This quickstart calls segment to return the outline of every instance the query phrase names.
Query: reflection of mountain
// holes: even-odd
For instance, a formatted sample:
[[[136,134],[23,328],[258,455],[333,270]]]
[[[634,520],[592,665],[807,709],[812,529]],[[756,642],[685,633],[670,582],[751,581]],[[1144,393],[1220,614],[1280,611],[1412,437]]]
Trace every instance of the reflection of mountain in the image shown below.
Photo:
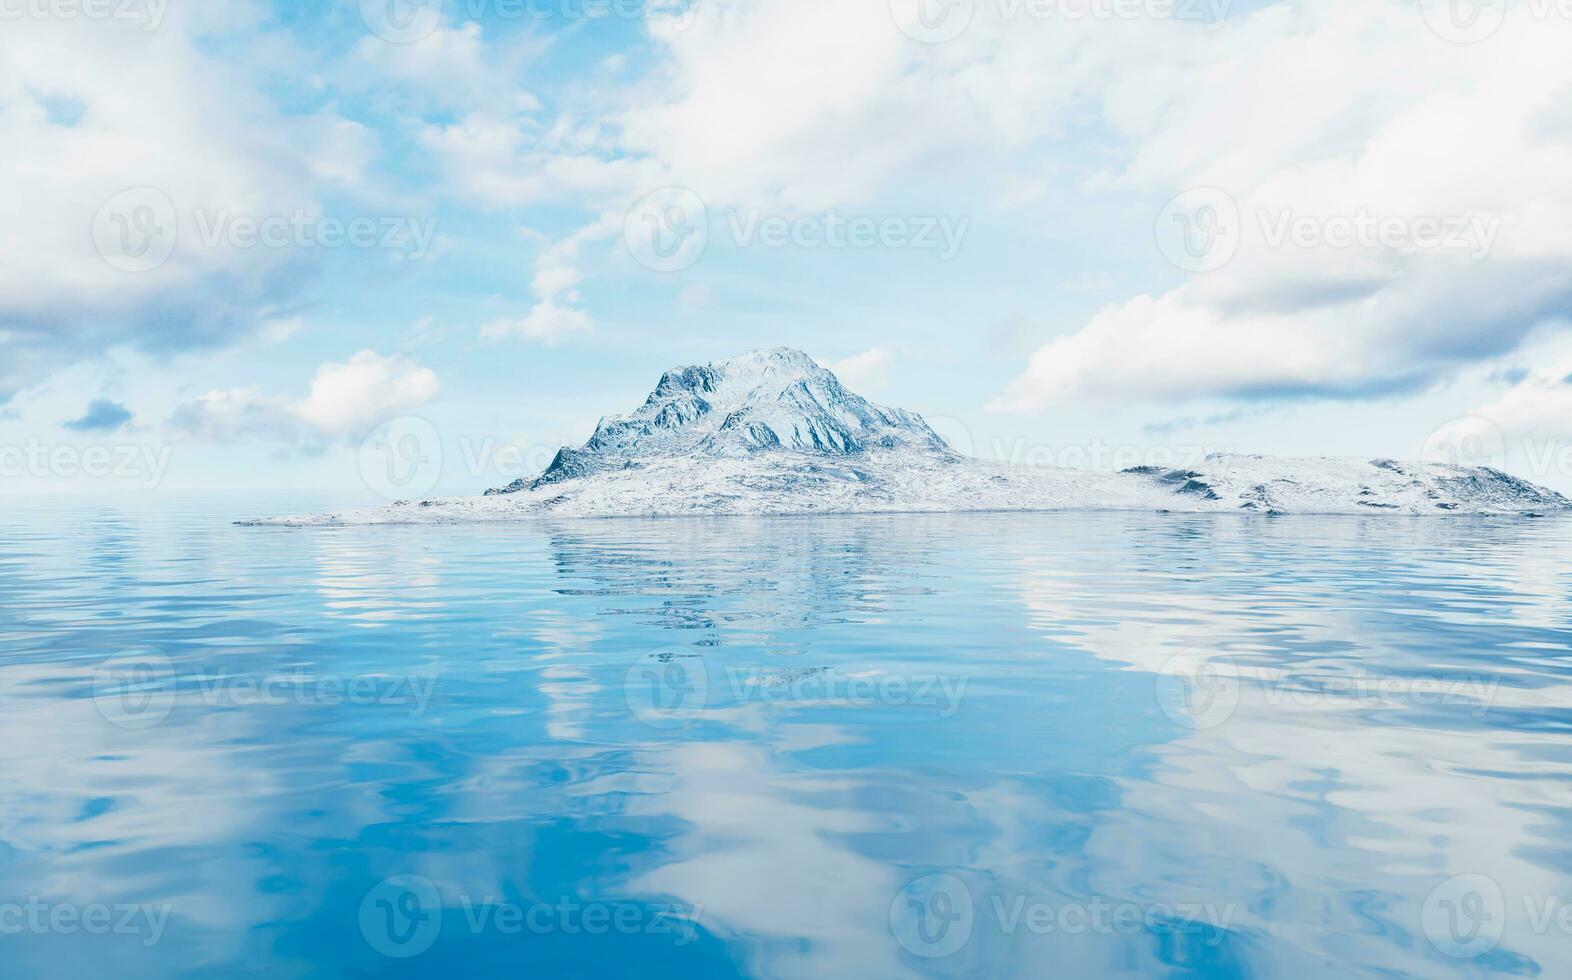
[[[924,531],[925,524],[946,519],[942,515],[928,518],[874,517],[807,520],[791,518],[682,519],[629,522],[554,522],[546,526],[562,595],[594,599],[604,615],[629,616],[637,623],[671,629],[702,631],[702,636],[682,636],[681,641],[709,644],[742,638],[791,646],[808,640],[791,634],[835,624],[877,620],[889,614],[892,598],[920,596],[931,591],[930,578],[940,573],[941,551]]]

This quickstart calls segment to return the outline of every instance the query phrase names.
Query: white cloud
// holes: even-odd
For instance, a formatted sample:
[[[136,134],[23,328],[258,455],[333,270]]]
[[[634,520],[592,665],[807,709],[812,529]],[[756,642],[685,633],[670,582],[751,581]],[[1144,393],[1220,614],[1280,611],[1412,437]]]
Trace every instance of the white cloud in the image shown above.
[[[579,263],[580,252],[585,245],[608,238],[621,230],[622,218],[615,212],[606,212],[595,221],[545,248],[537,257],[531,286],[538,300],[527,314],[519,318],[503,318],[483,324],[480,333],[481,339],[496,342],[516,336],[554,346],[570,335],[591,329],[591,319],[578,305],[581,299],[577,286],[584,276]]]
[[[552,346],[571,334],[588,331],[592,325],[589,316],[581,310],[570,307],[559,306],[556,298],[548,298],[536,303],[525,316],[513,319],[501,319],[488,322],[481,327],[481,339],[496,342],[517,336]],[[570,299],[576,299],[576,294],[569,293]]]
[[[479,23],[469,22],[458,25],[440,24],[428,35],[409,43],[389,43],[369,34],[356,45],[353,57],[370,70],[366,81],[373,77],[383,82],[404,82],[419,90],[420,94],[438,104],[448,104],[451,100],[469,97],[485,88],[487,77],[487,52]]]
[[[697,309],[713,305],[716,300],[716,294],[712,288],[699,282],[684,287],[678,295],[676,301],[678,306],[684,309]]]
[[[315,429],[333,435],[361,434],[388,419],[427,402],[438,394],[440,385],[434,372],[405,355],[382,356],[369,349],[357,352],[347,364],[324,364],[318,369],[309,394],[295,409],[296,414]]]
[[[1189,187],[1222,187],[1239,207],[1239,248],[1232,261],[1158,295],[1140,295],[1103,309],[1079,328],[1044,345],[990,407],[1031,412],[1068,400],[1297,395],[1357,397],[1427,385],[1470,363],[1512,350],[1572,297],[1572,188],[1563,177],[1572,163],[1572,126],[1550,122],[1572,91],[1572,22],[1511,19],[1495,39],[1472,46],[1449,45],[1425,30],[1411,4],[1345,5],[1308,0],[1269,8],[1224,29],[1209,47],[1185,47],[1125,73],[1103,95],[1104,112],[1127,132],[1137,150],[1126,168],[1096,181],[1097,189],[1168,194]],[[1392,229],[1345,244],[1344,232],[1357,221]],[[1459,230],[1451,242],[1437,246],[1429,235],[1437,227]]]
[[[299,419],[293,413],[291,403],[287,399],[263,395],[252,387],[209,391],[179,406],[170,421],[176,428],[197,437],[219,441],[225,441],[248,436],[263,436],[287,440],[294,440],[300,433]]]
[[[297,317],[265,320],[261,323],[260,332],[260,338],[265,344],[274,345],[284,343],[299,333],[304,326],[304,319]]]
[[[477,21],[442,23],[420,39],[405,43],[388,43],[372,35],[362,38],[338,73],[345,88],[373,93],[380,99],[398,95],[418,111],[447,111],[476,109],[496,104],[499,92],[509,91],[524,66],[544,53],[549,43],[544,36],[518,32],[488,39]],[[539,108],[533,96],[521,93],[513,97],[520,108]]]
[[[265,216],[318,211],[313,181],[355,179],[374,148],[369,133],[330,114],[286,120],[261,94],[243,65],[208,54],[205,31],[254,29],[250,5],[220,2],[194,10],[176,4],[156,31],[133,19],[31,18],[9,21],[0,33],[0,147],[0,186],[5,188],[0,224],[19,233],[0,235],[0,401],[62,367],[125,343],[157,354],[226,343],[255,327],[258,310],[296,289],[304,260],[292,250],[203,244],[196,213]],[[149,241],[173,248],[165,262],[133,272],[115,264],[117,245],[156,258],[141,247]]]
[[[640,98],[620,119],[623,146],[661,162],[670,182],[694,188],[710,205],[783,202],[789,206],[822,207],[850,199],[866,199],[890,171],[933,145],[965,139],[965,132],[945,131],[947,95],[907,74],[916,46],[896,29],[885,3],[848,3],[832,0],[706,0],[684,30],[657,30],[653,33],[665,57],[657,75],[639,86]]]
[[[211,391],[179,406],[170,422],[177,428],[202,438],[226,440],[247,436],[261,436],[287,440],[358,438],[384,421],[408,412],[433,399],[441,390],[436,374],[406,355],[381,355],[369,349],[356,352],[347,363],[326,363],[318,368],[308,394],[299,400],[263,394],[252,387]]]
[[[1572,358],[1565,358],[1555,366],[1534,371],[1531,376],[1513,387],[1499,398],[1476,409],[1472,414],[1494,422],[1509,438],[1531,440],[1566,440],[1572,436]]]
[[[927,208],[1015,210],[1078,194],[1131,202],[1152,218],[1129,231],[1148,239],[1162,202],[1187,187],[1223,187],[1242,209],[1242,244],[1230,265],[1172,288],[1126,298],[1044,348],[992,407],[1032,411],[1069,398],[1301,395],[1360,397],[1430,384],[1460,366],[1513,349],[1541,319],[1572,296],[1572,129],[1564,106],[1572,92],[1572,21],[1517,14],[1487,43],[1456,46],[1433,34],[1411,1],[1296,0],[1229,13],[1219,25],[1171,17],[1032,17],[1025,5],[976,4],[970,28],[947,44],[919,45],[894,28],[887,5],[810,0],[720,0],[705,5],[684,31],[654,30],[661,60],[617,125],[618,144],[653,161],[665,182],[690,187],[713,208],[741,203],[795,210],[899,198],[933,185],[946,188]],[[1274,243],[1272,232],[1283,216],[1327,223],[1363,215],[1398,219],[1415,231],[1427,220],[1478,222],[1482,231],[1463,247],[1428,248],[1414,241],[1357,245]],[[1105,170],[1076,173],[1080,133],[1093,133]],[[942,178],[958,169],[970,175],[964,187]]]
[[[1042,4],[981,3],[947,4],[941,15],[970,11],[970,28],[945,44],[923,45],[901,31],[890,3],[846,3],[841,0],[706,0],[685,25],[651,25],[661,60],[617,121],[621,146],[659,162],[670,182],[690,187],[713,206],[740,204],[808,210],[873,201],[917,189],[944,187],[946,206],[1009,208],[1040,199],[1054,190],[1039,142],[1063,136],[1067,125],[1086,116],[1087,102],[1128,74],[1142,74],[1153,58],[1172,65],[1177,41],[1205,37],[1204,26],[1152,17],[1114,19],[1026,16]],[[1142,94],[1146,101],[1169,98],[1171,78],[1160,78]]]
[[[894,359],[894,352],[884,347],[873,347],[845,358],[827,363],[827,367],[850,389],[860,393],[881,389],[887,384],[888,370]]]
[[[363,181],[368,169],[381,153],[381,141],[377,133],[361,123],[343,118],[327,111],[314,117],[315,131],[312,135],[312,153],[307,162],[314,177],[353,186]]]
[[[1516,358],[1529,366],[1504,365],[1490,379],[1508,378],[1510,383],[1502,393],[1438,427],[1425,442],[1425,456],[1446,462],[1482,462],[1501,466],[1503,462],[1523,469],[1535,479],[1565,486],[1572,473],[1572,374],[1572,342],[1562,330],[1529,347]]]
[[[510,113],[490,109],[475,111],[450,124],[425,126],[418,135],[422,146],[441,160],[451,181],[452,193],[492,207],[517,207],[570,197],[597,202],[631,199],[637,186],[651,178],[648,163],[616,157],[613,148],[596,126],[581,126],[562,118],[549,126],[535,116],[538,106],[528,100]]]

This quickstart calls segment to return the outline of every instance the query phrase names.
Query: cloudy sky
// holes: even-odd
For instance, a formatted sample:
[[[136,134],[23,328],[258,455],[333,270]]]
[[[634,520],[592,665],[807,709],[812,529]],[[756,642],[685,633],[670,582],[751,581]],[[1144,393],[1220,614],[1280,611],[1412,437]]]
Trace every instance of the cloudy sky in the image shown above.
[[[778,344],[804,348],[870,398],[924,412],[961,449],[1026,462],[1108,466],[1177,460],[1202,450],[1479,459],[1572,490],[1572,5],[1540,0],[659,0],[0,0],[0,493],[180,487],[366,488],[367,442],[435,432],[442,468],[431,491],[469,492],[541,469],[557,445],[583,441],[600,415],[635,408],[663,369]]]

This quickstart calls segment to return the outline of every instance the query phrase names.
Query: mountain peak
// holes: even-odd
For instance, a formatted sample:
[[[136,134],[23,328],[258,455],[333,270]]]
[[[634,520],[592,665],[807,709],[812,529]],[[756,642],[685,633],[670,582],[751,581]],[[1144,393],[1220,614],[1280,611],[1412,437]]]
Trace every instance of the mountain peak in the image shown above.
[[[756,369],[761,370],[771,369],[789,371],[810,372],[824,370],[812,357],[798,349],[786,347],[772,347],[757,350],[738,355],[728,359],[712,362],[710,366],[729,372],[745,372]]]
[[[560,450],[550,467],[536,480],[522,480],[488,493],[510,493],[608,470],[630,468],[652,459],[679,456],[739,457],[764,452],[793,452],[831,456],[853,456],[875,450],[901,449],[915,452],[946,453],[949,448],[918,414],[879,406],[847,390],[833,374],[800,350],[775,346],[707,364],[675,367],[664,373],[642,406],[630,414],[604,418],[582,448]]]

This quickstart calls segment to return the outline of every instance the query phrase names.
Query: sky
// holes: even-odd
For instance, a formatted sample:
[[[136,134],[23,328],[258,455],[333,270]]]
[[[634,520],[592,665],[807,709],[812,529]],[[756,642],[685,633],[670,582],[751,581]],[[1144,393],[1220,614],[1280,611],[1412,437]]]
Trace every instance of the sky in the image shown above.
[[[921,412],[960,450],[1035,465],[1181,465],[1209,451],[1434,459],[1495,465],[1565,491],[1572,480],[1572,3],[1555,0],[534,0],[0,0],[0,493],[319,488],[392,496],[474,492],[543,470],[558,446],[582,443],[600,417],[635,409],[664,370],[776,345],[804,349],[866,397]],[[421,464],[417,481],[382,473],[401,459]]]

